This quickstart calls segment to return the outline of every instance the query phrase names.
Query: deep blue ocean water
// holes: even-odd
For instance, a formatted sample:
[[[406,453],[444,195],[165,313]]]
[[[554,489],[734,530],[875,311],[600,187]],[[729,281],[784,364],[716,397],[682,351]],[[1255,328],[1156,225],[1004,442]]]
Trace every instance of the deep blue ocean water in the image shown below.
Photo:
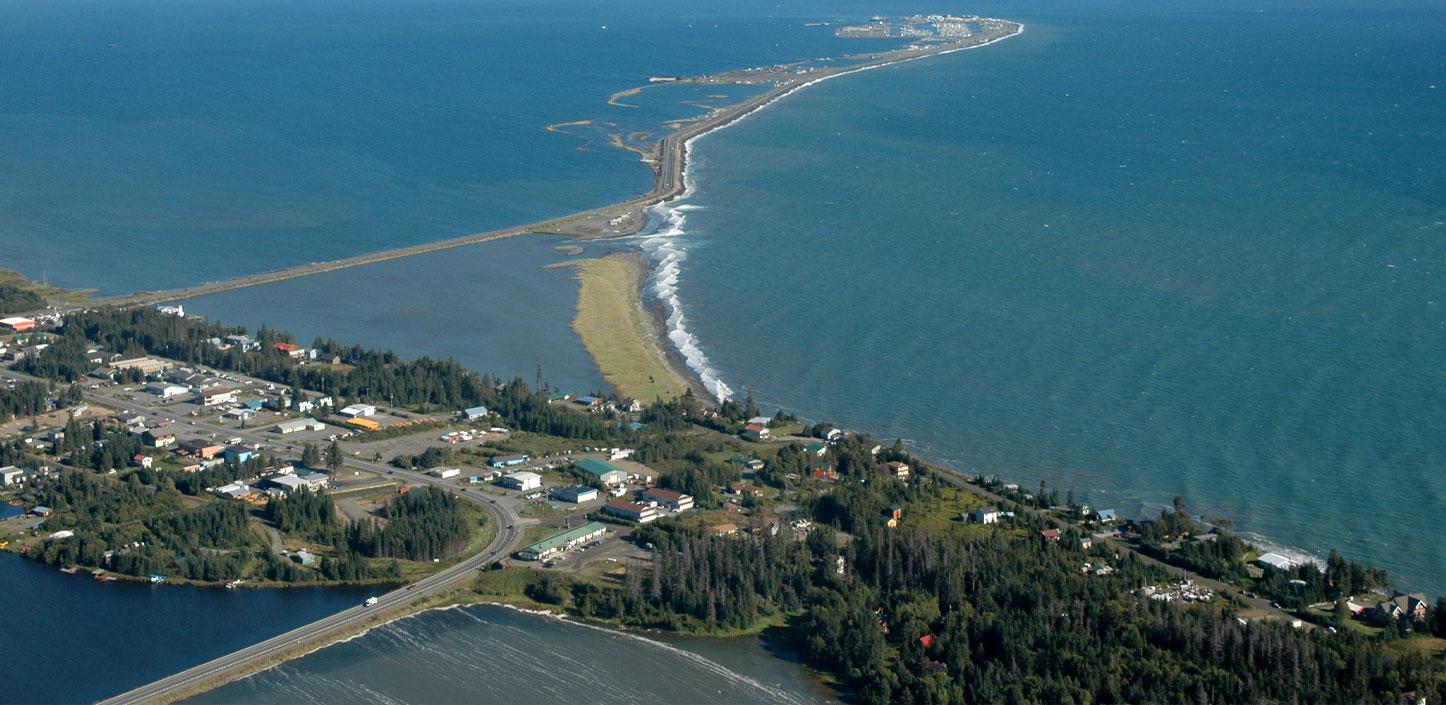
[[[685,252],[675,285],[692,344],[707,355],[709,373],[739,394],[749,387],[762,402],[908,441],[915,450],[965,470],[1077,490],[1097,506],[1152,513],[1179,494],[1207,515],[1229,517],[1240,528],[1322,556],[1332,547],[1386,567],[1408,587],[1446,590],[1446,354],[1446,125],[1445,12],[1432,11],[1190,11],[1028,16],[1025,35],[986,49],[855,75],[815,86],[694,145],[696,192],[683,211],[682,235],[652,241]]]

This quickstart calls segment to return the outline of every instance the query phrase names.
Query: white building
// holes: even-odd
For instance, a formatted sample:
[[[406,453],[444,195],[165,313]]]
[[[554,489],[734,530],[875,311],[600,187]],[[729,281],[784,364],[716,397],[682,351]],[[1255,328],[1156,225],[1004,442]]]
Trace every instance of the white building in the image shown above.
[[[351,418],[374,416],[377,411],[377,407],[369,404],[352,404],[340,410],[339,413],[344,416]]]
[[[281,475],[269,478],[268,482],[286,493],[294,492],[304,487],[314,492],[325,489],[328,481],[327,476],[317,473],[311,473],[303,475]]]
[[[209,388],[211,389],[204,389],[198,393],[197,399],[203,406],[208,407],[237,402],[237,390],[231,389]]]
[[[1279,570],[1286,571],[1291,570],[1295,568],[1295,562],[1283,555],[1273,552],[1268,552],[1256,559],[1256,563],[1265,566]]]
[[[169,399],[189,393],[190,389],[184,386],[160,382],[147,384],[146,391],[163,399]]]
[[[15,466],[7,466],[0,469],[0,486],[8,486],[17,485],[23,483],[25,475],[24,471]]]
[[[305,418],[303,419],[297,419],[281,422],[275,425],[272,430],[282,435],[305,431],[320,431],[326,428],[325,424],[314,419]]]
[[[542,477],[536,473],[525,471],[520,471],[504,475],[500,481],[503,486],[521,491],[525,491],[540,488],[542,483]]]
[[[460,470],[455,468],[435,467],[430,470],[429,472],[432,476],[443,479],[453,478],[460,474]]]
[[[252,493],[252,488],[244,483],[240,481],[221,486],[209,489],[215,495],[219,497],[233,499],[238,499]]]
[[[641,498],[648,502],[654,502],[675,512],[681,512],[691,509],[694,504],[694,498],[689,495],[661,488],[650,488],[641,492]]]

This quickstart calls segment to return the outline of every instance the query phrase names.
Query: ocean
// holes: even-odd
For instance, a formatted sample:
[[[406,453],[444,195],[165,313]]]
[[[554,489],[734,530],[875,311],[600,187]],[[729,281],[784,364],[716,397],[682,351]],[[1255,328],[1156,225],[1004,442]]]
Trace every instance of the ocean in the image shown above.
[[[523,224],[629,198],[648,189],[652,176],[636,155],[607,146],[605,133],[660,132],[666,120],[702,114],[711,94],[646,91],[627,108],[606,105],[610,93],[646,83],[651,74],[702,74],[837,53],[839,41],[825,28],[778,20],[771,5],[746,3],[687,7],[667,3],[559,1],[293,3],[282,0],[222,0],[204,3],[79,0],[68,2],[14,2],[0,7],[0,265],[61,286],[98,289],[104,295],[170,288]],[[598,122],[580,135],[549,133],[547,125],[580,120]]]
[[[583,700],[599,703],[762,703],[796,705],[831,702],[830,697],[793,662],[759,648],[757,638],[715,639],[651,638],[533,615],[505,608],[485,605],[434,611],[396,621],[361,636],[189,700],[194,705],[290,702],[322,705],[364,702],[396,704],[441,702],[565,704]]]
[[[1029,25],[1024,35],[985,49],[853,75],[814,86],[692,144],[694,193],[658,213],[667,224],[643,244],[661,265],[652,292],[673,306],[673,336],[714,387],[805,415],[904,440],[913,450],[963,471],[994,474],[1030,487],[1041,481],[1127,515],[1155,514],[1175,496],[1272,546],[1322,557],[1332,548],[1389,569],[1403,587],[1446,591],[1446,546],[1439,529],[1446,498],[1446,247],[1446,156],[1442,10],[1166,10],[1136,12],[1009,14]]]

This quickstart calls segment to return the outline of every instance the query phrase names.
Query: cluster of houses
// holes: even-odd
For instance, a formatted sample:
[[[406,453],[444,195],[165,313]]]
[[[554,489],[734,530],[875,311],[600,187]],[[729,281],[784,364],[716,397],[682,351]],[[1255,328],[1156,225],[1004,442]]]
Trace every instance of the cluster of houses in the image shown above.
[[[641,402],[635,399],[625,398],[611,403],[606,399],[591,395],[583,395],[577,396],[564,392],[559,392],[551,395],[547,398],[548,403],[558,403],[569,402],[585,411],[592,413],[601,413],[612,412],[622,414],[636,414],[643,412],[643,406]]]
[[[268,385],[269,393],[258,399],[240,400],[241,389],[233,384],[240,380],[233,375],[217,374],[178,365],[171,361],[151,356],[113,360],[90,374],[96,378],[114,380],[116,373],[122,370],[137,370],[149,378],[143,390],[163,401],[191,400],[207,411],[220,411],[229,418],[244,419],[250,418],[263,409],[274,411],[293,411],[304,414],[323,408],[332,408],[335,402],[330,396],[293,398],[292,390]]]
[[[4,341],[0,341],[0,358],[9,361],[19,361],[47,349],[54,335],[44,330],[61,324],[61,318],[56,314],[48,314],[34,318],[18,316],[0,318],[0,330],[14,336]]]
[[[1159,586],[1146,586],[1136,591],[1137,595],[1152,600],[1170,602],[1174,601],[1193,602],[1210,602],[1214,597],[1213,591],[1196,583],[1192,580],[1186,579],[1178,582]]]

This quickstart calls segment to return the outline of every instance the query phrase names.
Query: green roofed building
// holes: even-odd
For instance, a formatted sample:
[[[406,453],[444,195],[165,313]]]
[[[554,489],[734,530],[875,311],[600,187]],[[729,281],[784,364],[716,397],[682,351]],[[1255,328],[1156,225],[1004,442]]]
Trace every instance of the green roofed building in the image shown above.
[[[604,484],[609,485],[621,484],[627,480],[627,473],[620,468],[607,462],[591,459],[582,459],[575,462],[573,467],[596,478]]]
[[[607,526],[598,522],[590,522],[582,526],[559,533],[522,549],[517,554],[520,559],[537,561],[544,560],[606,534]]]

